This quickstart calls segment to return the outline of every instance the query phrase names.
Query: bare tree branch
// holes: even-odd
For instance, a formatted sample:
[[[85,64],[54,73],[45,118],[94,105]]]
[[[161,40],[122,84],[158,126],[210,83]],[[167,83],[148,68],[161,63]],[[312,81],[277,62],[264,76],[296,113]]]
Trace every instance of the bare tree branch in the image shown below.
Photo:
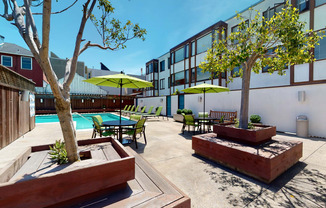
[[[52,6],[51,3],[52,3],[51,0],[44,0],[43,7],[43,14],[42,29],[43,27],[42,34],[42,48],[41,52],[43,57],[48,56],[49,48],[49,43],[50,25],[51,7]]]
[[[52,12],[51,14],[57,14],[62,13],[66,11],[76,4],[78,1],[79,0],[75,0],[71,5],[60,11],[56,12]],[[33,15],[43,15],[43,13],[33,13]],[[37,6],[41,5],[41,3],[38,5]]]

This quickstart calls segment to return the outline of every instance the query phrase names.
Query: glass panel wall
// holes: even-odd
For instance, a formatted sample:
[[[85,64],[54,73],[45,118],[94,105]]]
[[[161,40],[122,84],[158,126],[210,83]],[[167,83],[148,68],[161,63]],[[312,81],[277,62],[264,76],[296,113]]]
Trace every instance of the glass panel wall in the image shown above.
[[[211,48],[212,44],[212,33],[210,33],[201,38],[197,40],[197,54],[199,54],[203,52],[207,51],[208,48]]]

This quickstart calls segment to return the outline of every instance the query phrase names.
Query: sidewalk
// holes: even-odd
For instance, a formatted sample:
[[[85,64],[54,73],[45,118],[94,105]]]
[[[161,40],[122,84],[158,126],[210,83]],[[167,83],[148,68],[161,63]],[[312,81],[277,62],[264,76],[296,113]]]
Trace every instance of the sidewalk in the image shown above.
[[[303,141],[303,156],[299,162],[279,177],[271,184],[267,185],[215,163],[195,155],[191,147],[191,136],[189,133],[181,134],[181,130],[182,124],[172,121],[174,119],[164,120],[160,119],[149,119],[146,129],[147,145],[145,145],[142,137],[138,141],[138,149],[135,149],[135,143],[129,145],[150,163],[155,168],[191,198],[192,207],[203,207],[207,208],[212,207],[326,207],[326,165],[325,161],[326,151],[326,140],[317,138],[300,138],[283,134],[278,135],[291,140],[298,140]],[[51,124],[37,124],[36,128],[0,151],[0,170],[20,153],[30,146],[53,143],[55,140],[62,139],[62,135],[60,127],[58,123]],[[77,139],[90,139],[92,130],[77,131]]]

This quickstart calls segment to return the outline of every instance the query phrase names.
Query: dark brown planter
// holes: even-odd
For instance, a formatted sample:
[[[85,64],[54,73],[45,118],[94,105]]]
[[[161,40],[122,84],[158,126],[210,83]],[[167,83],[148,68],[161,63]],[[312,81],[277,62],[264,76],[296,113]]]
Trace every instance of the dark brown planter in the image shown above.
[[[209,133],[207,134],[197,135],[192,137],[192,148],[196,154],[217,162],[223,165],[240,172],[255,178],[266,183],[270,183],[280,175],[296,163],[297,163],[302,156],[302,152],[303,146],[302,142],[285,140],[284,138],[276,136],[270,141],[262,145],[256,146],[251,146],[219,138],[215,133]]]
[[[235,141],[250,145],[258,145],[268,141],[271,140],[272,137],[276,135],[276,127],[274,126],[260,125],[255,125],[253,126],[262,127],[258,129],[244,129],[236,128],[229,124],[218,124],[213,126],[213,132],[217,134],[217,138],[218,137]]]
[[[127,185],[127,181],[131,180],[135,178],[135,158],[118,142],[110,138],[102,138],[98,139],[85,140],[77,142],[79,146],[108,142],[112,144],[109,146],[115,150],[115,154],[119,156],[118,159],[106,160],[97,160],[93,159],[83,160],[72,164],[68,164],[64,167],[58,166],[61,170],[54,172],[47,173],[36,176],[38,177],[29,176],[17,181],[8,182],[0,184],[0,207],[42,207],[62,205],[67,201],[73,200],[105,190],[106,191],[115,190],[119,188],[123,188]],[[48,145],[33,147],[31,151],[35,152],[48,149]],[[22,158],[17,159],[22,160]]]

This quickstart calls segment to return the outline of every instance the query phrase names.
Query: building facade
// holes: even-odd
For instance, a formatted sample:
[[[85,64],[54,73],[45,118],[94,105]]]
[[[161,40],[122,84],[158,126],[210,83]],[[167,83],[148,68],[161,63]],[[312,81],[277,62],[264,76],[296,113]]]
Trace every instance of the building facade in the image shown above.
[[[43,85],[43,72],[41,68],[33,56],[33,54],[28,50],[15,44],[9,43],[4,42],[4,43],[0,45],[0,64],[35,82],[35,86],[38,87],[42,87]]]
[[[236,68],[231,72],[220,74],[212,74],[208,72],[203,73],[199,66],[200,63],[204,61],[207,49],[211,47],[214,40],[219,40],[223,39],[229,34],[237,29],[239,22],[234,16],[224,21],[220,21],[173,47],[165,54],[146,63],[146,81],[153,81],[154,87],[146,89],[146,96],[154,96],[171,95],[177,90],[181,91],[183,89],[200,84],[204,82],[227,87],[231,90],[237,90],[241,89],[241,78],[236,76],[232,82],[228,82],[228,77],[232,75],[239,68]],[[280,77],[277,73],[269,74],[267,70],[262,69],[261,73],[258,74],[252,73],[251,80],[251,89],[267,88],[272,87],[288,86],[309,85],[326,83],[326,40],[325,38],[320,41],[320,45],[315,48],[314,53],[316,62],[292,66],[285,70],[286,74]],[[307,23],[305,29],[311,29],[314,31],[325,31],[326,21],[326,0],[291,0],[291,4],[297,7],[300,13],[300,20]],[[261,0],[253,5],[249,5],[248,9],[240,12],[243,17],[250,17],[249,8],[259,11],[265,18],[269,18],[281,10],[285,2],[281,0]],[[223,30],[225,35],[221,35]]]

